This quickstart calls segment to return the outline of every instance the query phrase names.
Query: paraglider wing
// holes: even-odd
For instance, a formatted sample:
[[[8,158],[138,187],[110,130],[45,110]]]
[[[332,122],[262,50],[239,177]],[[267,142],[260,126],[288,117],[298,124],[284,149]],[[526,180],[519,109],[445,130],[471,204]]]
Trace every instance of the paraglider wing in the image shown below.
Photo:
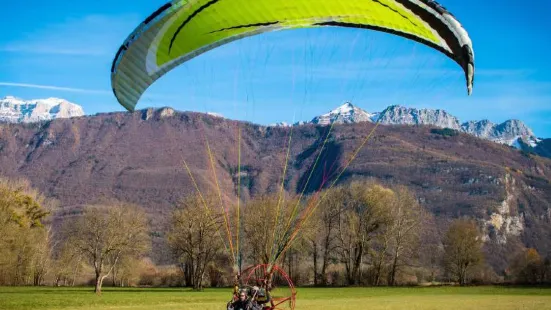
[[[390,33],[417,41],[440,51],[458,63],[465,72],[468,94],[472,91],[474,72],[474,55],[470,38],[456,18],[440,5],[431,0],[297,0],[290,1],[272,0],[179,0],[165,4],[140,24],[121,46],[113,62],[111,76],[113,91],[119,102],[129,111],[133,111],[142,94],[155,81],[169,71],[182,63],[218,46],[246,37],[271,31],[299,28],[338,26],[370,29]]]

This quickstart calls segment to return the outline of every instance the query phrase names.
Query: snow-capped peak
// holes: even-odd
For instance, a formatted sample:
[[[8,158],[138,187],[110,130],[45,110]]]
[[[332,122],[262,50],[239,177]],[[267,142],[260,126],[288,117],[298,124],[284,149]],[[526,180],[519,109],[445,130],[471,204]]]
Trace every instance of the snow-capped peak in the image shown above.
[[[521,121],[519,120],[508,120],[500,124],[494,124],[488,120],[477,121],[470,121],[462,124],[461,129],[462,131],[480,138],[491,140],[495,142],[514,146],[520,149],[520,141],[528,144],[533,147],[537,146],[538,140],[532,130]]]
[[[335,123],[345,123],[374,122],[378,120],[381,124],[390,125],[430,125],[442,128],[449,128],[475,136],[484,139],[521,148],[521,142],[529,145],[535,147],[539,141],[535,136],[531,129],[521,121],[517,120],[509,120],[499,124],[495,124],[488,120],[466,122],[461,124],[459,119],[443,110],[421,109],[409,108],[397,105],[387,107],[383,112],[377,113],[369,113],[355,106],[348,102],[327,113],[313,119],[310,123],[324,125]]]
[[[373,118],[377,115],[369,113],[364,110],[354,106],[350,102],[346,102],[346,103],[331,111],[325,114],[314,118],[311,122],[315,124],[325,125],[333,123],[354,123],[367,121],[368,122],[374,122]]]
[[[43,99],[24,100],[13,96],[7,96],[0,100],[0,122],[19,123],[25,123],[34,122],[59,118],[67,118],[79,116],[83,116],[84,112],[81,106],[70,102],[64,99],[54,97]]]
[[[438,127],[447,128],[458,130],[460,129],[460,125],[458,119],[442,110],[422,109],[409,108],[397,105],[387,107],[382,113],[380,121],[382,124],[413,125],[433,125]]]
[[[343,114],[348,113],[354,110],[354,106],[349,102],[346,102],[346,103],[335,109],[330,112],[332,114]]]
[[[7,96],[1,99],[0,98],[0,102],[5,102],[10,103],[15,105],[19,104],[23,104],[25,102],[20,98],[12,96]]]

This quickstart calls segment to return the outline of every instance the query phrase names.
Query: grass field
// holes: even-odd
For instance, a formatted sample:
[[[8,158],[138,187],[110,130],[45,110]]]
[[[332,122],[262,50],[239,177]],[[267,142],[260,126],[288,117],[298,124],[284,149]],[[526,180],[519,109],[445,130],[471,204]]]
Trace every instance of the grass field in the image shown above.
[[[447,309],[483,309],[487,310],[524,309],[551,309],[551,289],[543,288],[470,287],[466,288],[448,287],[435,287],[431,288],[304,288],[298,289],[296,310],[343,309],[383,309],[387,310],[402,309],[436,310]],[[231,293],[230,289],[209,289],[203,292],[194,292],[187,289],[142,289],[124,288],[120,289],[104,288],[103,296],[96,296],[90,288],[0,287],[0,309],[144,309],[199,309],[204,310],[225,309],[225,305]]]

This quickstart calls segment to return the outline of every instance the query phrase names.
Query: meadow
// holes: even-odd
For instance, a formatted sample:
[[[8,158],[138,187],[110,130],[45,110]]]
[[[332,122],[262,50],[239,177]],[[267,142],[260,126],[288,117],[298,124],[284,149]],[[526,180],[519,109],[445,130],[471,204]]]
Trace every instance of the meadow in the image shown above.
[[[369,309],[380,310],[409,309],[417,310],[466,309],[504,310],[511,309],[551,309],[551,288],[471,287],[415,287],[413,288],[298,288],[297,293],[297,310],[340,309]],[[0,287],[0,309],[146,309],[198,309],[207,310],[224,309],[231,293],[230,289],[208,289],[202,292],[195,292],[188,289],[156,288],[149,289],[133,288],[104,288],[102,296],[96,296],[90,288],[15,287]]]

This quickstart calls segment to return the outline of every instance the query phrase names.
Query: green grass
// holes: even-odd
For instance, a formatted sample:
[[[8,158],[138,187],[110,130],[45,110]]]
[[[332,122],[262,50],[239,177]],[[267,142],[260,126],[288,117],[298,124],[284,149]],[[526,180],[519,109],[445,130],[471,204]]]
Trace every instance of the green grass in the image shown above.
[[[470,287],[466,288],[448,287],[435,287],[431,288],[304,288],[298,289],[296,310],[341,309],[368,309],[372,310],[415,309],[423,310],[438,309],[483,309],[487,310],[522,309],[551,309],[551,289],[543,288]],[[0,287],[0,309],[146,309],[198,309],[205,310],[224,309],[231,293],[231,289],[209,289],[203,292],[194,292],[187,289],[164,289],[104,288],[103,296],[96,296],[90,288],[8,287]]]

